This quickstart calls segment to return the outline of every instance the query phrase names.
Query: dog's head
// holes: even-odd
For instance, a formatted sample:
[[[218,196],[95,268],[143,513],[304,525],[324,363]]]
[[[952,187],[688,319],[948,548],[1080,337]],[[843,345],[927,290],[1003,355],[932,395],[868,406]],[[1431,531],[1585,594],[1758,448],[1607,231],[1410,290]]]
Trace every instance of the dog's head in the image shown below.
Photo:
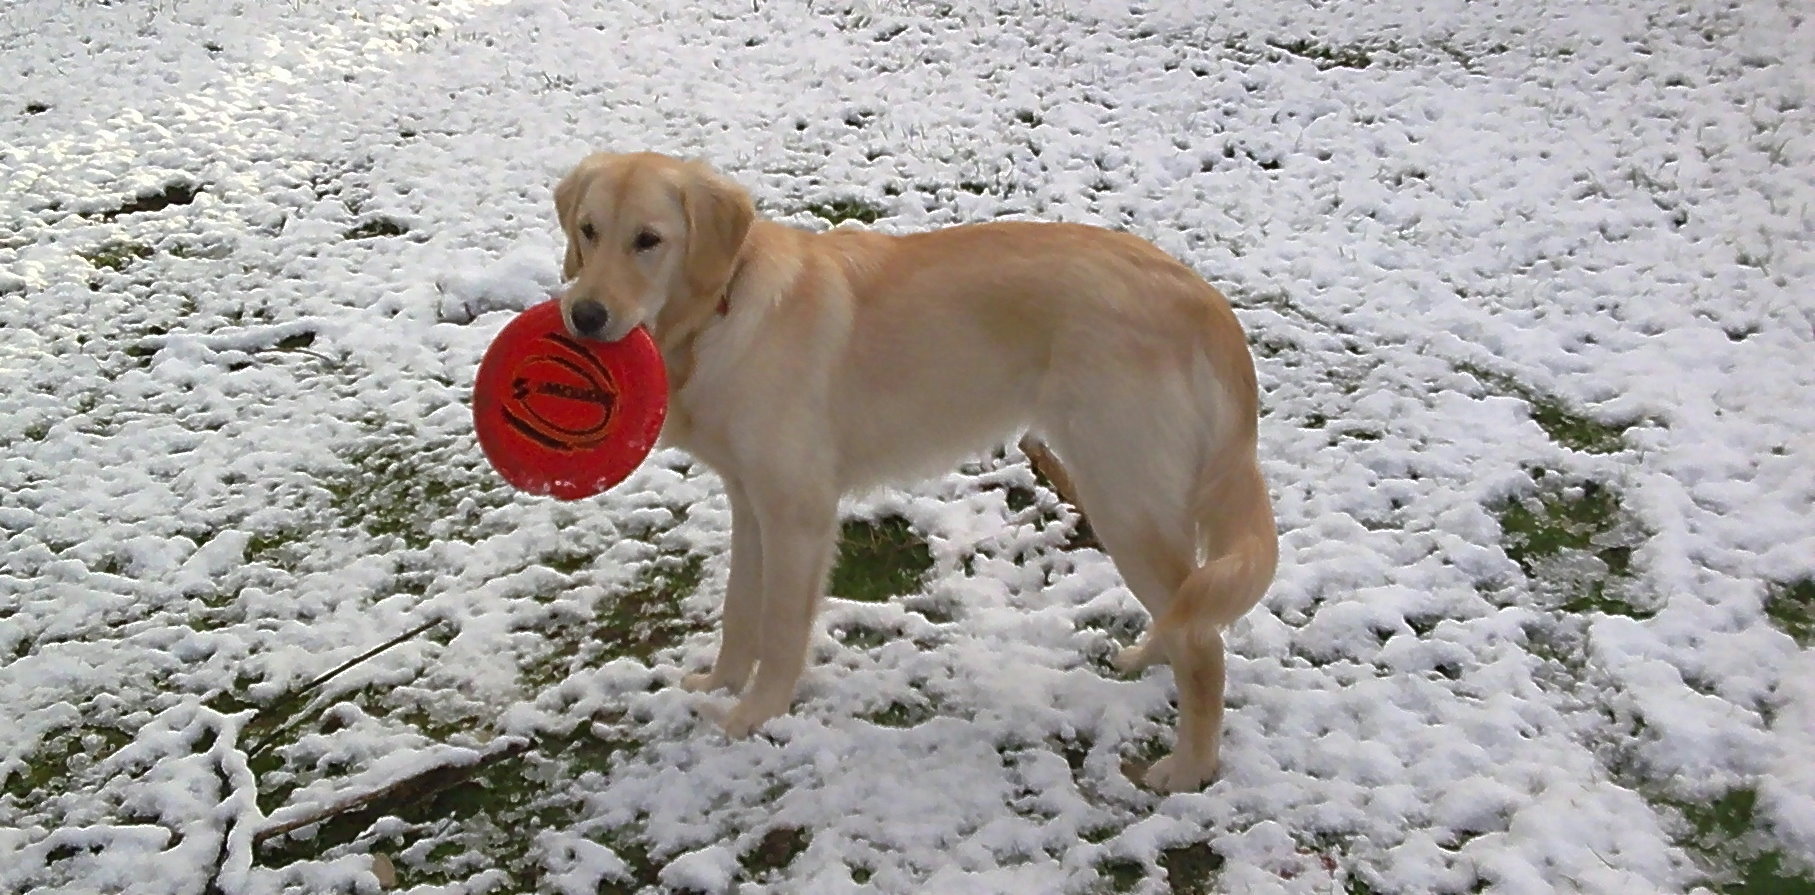
[[[704,164],[648,153],[620,155],[598,153],[584,158],[553,190],[558,219],[567,239],[563,278],[572,282],[561,301],[565,325],[577,337],[607,341],[621,339],[640,323],[657,327],[681,310],[716,307],[756,212],[748,193]]]

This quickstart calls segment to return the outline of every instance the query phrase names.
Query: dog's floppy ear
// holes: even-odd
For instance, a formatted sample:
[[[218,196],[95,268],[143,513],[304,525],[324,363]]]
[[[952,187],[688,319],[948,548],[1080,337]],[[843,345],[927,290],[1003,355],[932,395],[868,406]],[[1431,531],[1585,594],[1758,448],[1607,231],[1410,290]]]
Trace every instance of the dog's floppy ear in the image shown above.
[[[553,191],[553,196],[558,222],[566,239],[566,246],[562,274],[563,281],[570,281],[577,275],[582,265],[575,220],[578,203],[594,167],[582,161],[559,181]]]
[[[702,163],[689,164],[689,176],[682,186],[682,202],[688,229],[688,241],[684,263],[687,289],[695,296],[713,295],[725,287],[740,248],[755,218],[755,209],[749,194],[740,186]]]

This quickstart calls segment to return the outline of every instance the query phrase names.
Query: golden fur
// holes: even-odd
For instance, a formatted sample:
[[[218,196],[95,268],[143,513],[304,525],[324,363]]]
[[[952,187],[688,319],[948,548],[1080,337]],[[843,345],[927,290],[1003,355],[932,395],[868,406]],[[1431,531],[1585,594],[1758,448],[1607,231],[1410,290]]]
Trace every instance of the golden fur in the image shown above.
[[[1273,579],[1277,552],[1275,522],[1256,456],[1257,392],[1253,366],[1240,326],[1224,298],[1186,266],[1137,237],[1073,223],[992,222],[897,236],[852,228],[814,234],[758,219],[747,192],[703,164],[646,154],[587,156],[558,184],[554,201],[566,237],[564,317],[576,336],[614,340],[645,324],[660,346],[670,374],[670,409],[663,440],[689,451],[721,475],[733,510],[733,549],[719,652],[713,667],[682,682],[695,690],[729,689],[741,698],[719,719],[730,736],[742,736],[790,707],[836,542],[840,496],[873,485],[937,472],[1024,431],[1028,451],[1081,507],[1131,590],[1154,617],[1148,634],[1115,658],[1124,671],[1166,661],[1175,670],[1180,706],[1176,751],[1152,765],[1145,781],[1163,792],[1198,788],[1217,771],[1224,687],[1223,629],[1255,604]]]

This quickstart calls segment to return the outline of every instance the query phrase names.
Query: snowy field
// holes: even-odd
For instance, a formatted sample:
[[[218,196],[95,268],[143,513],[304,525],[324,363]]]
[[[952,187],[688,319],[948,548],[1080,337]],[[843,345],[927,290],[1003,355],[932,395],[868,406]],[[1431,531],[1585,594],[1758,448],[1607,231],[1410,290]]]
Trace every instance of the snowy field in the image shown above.
[[[0,12],[0,892],[335,892],[1168,893],[1809,893],[1815,816],[1815,10],[1801,0],[1516,2],[756,0],[403,0],[7,0]],[[569,505],[512,493],[479,457],[466,403],[477,358],[510,314],[558,285],[551,185],[582,153],[608,147],[702,156],[751,187],[766,214],[812,228],[848,220],[894,231],[1013,215],[1101,223],[1148,236],[1225,288],[1249,330],[1264,390],[1263,451],[1285,544],[1278,584],[1233,631],[1224,773],[1205,792],[1157,798],[1129,781],[1171,732],[1170,671],[1120,679],[1105,658],[1143,624],[1137,605],[1069,509],[1009,450],[943,478],[852,503],[847,550],[794,713],[750,741],[725,743],[672,683],[710,660],[727,568],[729,510],[713,475],[668,450],[604,497]]]

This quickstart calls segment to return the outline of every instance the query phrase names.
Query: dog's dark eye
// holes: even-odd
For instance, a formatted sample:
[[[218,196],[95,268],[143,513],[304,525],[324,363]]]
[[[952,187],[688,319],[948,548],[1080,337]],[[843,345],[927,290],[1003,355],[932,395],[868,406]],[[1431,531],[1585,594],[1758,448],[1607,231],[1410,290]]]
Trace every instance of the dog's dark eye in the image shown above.
[[[589,221],[581,224],[579,229],[582,236],[586,241],[591,242],[596,239],[596,231],[594,227]]]
[[[638,233],[633,242],[634,249],[640,252],[652,249],[660,244],[662,240],[660,235],[650,230],[643,230]]]

